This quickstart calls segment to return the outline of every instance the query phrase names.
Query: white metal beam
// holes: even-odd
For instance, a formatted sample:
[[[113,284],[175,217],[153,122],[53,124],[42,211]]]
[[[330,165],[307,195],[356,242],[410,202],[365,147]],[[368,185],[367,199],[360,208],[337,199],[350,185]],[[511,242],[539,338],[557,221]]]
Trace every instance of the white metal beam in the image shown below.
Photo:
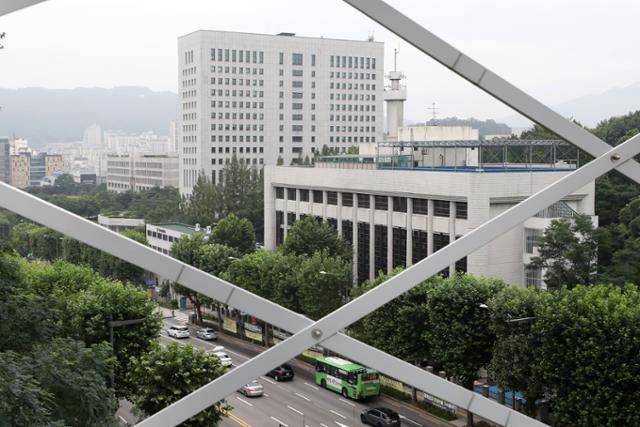
[[[640,152],[640,135],[636,135],[586,165],[567,175],[438,251],[316,322],[307,325],[293,336],[246,362],[237,369],[231,371],[141,422],[138,426],[174,426],[188,419],[231,393],[245,383],[263,374],[273,367],[294,357],[313,345],[321,343],[356,321],[430,277],[436,274],[450,264],[452,260],[458,260],[483,246],[548,206],[592,181],[597,177],[628,161]],[[509,426],[514,425],[510,417],[503,419],[504,411],[497,403],[476,394],[471,394],[467,404],[461,406],[491,421]],[[352,347],[351,352],[337,351],[356,359],[368,359],[377,363],[371,366],[385,373],[387,365],[378,365],[379,360],[366,353],[354,355]],[[465,395],[451,387],[447,387],[449,393],[446,398],[458,402],[465,399]],[[514,414],[517,425],[542,425],[527,417],[521,418]],[[425,384],[412,377],[408,383],[419,388],[435,386],[431,380]],[[406,378],[402,371],[394,372],[392,376]],[[396,363],[396,369],[403,369],[407,366]],[[441,387],[438,392],[443,393],[446,387]]]
[[[17,11],[47,0],[2,0],[0,3],[0,16],[16,11]]]

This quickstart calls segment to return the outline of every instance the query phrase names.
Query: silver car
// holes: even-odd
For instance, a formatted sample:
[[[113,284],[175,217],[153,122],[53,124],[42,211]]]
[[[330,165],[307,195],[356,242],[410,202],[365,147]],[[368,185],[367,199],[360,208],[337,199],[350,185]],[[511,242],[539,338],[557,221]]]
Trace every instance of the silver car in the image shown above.
[[[204,340],[215,340],[217,339],[217,335],[213,329],[209,328],[203,328],[196,331],[196,337],[197,337]]]
[[[179,325],[171,325],[167,330],[169,337],[178,338],[189,338],[189,330],[187,326]]]
[[[264,392],[264,389],[262,384],[255,380],[254,380],[249,383],[245,385],[238,391],[248,397],[255,397],[262,396]]]

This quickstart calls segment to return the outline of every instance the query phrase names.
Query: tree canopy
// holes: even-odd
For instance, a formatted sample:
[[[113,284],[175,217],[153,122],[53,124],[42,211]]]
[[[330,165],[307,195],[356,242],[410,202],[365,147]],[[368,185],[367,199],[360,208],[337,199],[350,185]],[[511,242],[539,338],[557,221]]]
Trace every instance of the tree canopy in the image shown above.
[[[328,224],[319,221],[313,217],[307,217],[294,223],[287,235],[281,249],[285,254],[312,256],[315,252],[324,250],[328,251],[328,256],[335,257],[339,257],[345,260],[351,259],[352,255],[351,245],[346,241],[340,238],[334,228]]]

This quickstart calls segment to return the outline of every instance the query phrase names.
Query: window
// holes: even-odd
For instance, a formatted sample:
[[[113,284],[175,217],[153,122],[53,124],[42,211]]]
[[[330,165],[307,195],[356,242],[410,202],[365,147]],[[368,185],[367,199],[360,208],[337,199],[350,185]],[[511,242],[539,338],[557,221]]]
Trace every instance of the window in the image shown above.
[[[327,203],[330,205],[337,205],[337,192],[332,191],[328,191],[327,194]]]
[[[284,199],[284,191],[283,187],[276,187],[276,199]]]
[[[312,64],[310,65],[315,66],[316,64],[316,55],[314,54],[312,54]]]
[[[303,97],[303,93],[301,92],[292,92],[292,98],[295,99],[302,99]]]
[[[296,200],[296,189],[294,188],[287,188],[287,196],[288,200]]]
[[[303,54],[299,53],[293,53],[292,56],[292,65],[296,66],[300,66],[303,65]]]
[[[386,196],[378,196],[377,194],[374,198],[375,204],[375,209],[378,210],[387,210],[388,208],[388,197]]]
[[[404,197],[393,197],[393,211],[398,212],[407,212],[407,199]]]
[[[292,71],[292,75],[295,77],[299,77],[303,76],[303,70],[299,69],[293,69]]]
[[[281,52],[279,54],[279,64],[282,65],[283,65],[284,59],[284,54],[285,53]]]
[[[435,200],[433,201],[434,205],[434,211],[433,215],[435,216],[444,217],[448,217],[450,213],[450,202],[448,201],[439,200]]]
[[[297,132],[302,132],[303,130],[303,125],[292,125],[292,131]]]
[[[323,203],[323,192],[318,190],[314,190],[313,193],[313,202],[316,203]]]
[[[303,87],[303,82],[301,81],[292,81],[292,87],[295,88],[299,88]]]
[[[456,218],[459,219],[467,219],[467,210],[468,212],[467,206],[467,202],[456,202]]]
[[[300,201],[307,202],[309,201],[309,190],[300,189]]]
[[[525,228],[525,253],[530,254],[534,254],[534,248],[538,247],[540,240],[542,236],[542,232],[541,230]]]
[[[299,110],[303,109],[303,104],[301,103],[293,103],[292,105],[292,109],[295,110]]]
[[[428,215],[428,200],[424,199],[418,199],[414,198],[413,201],[413,213],[415,214]]]
[[[303,120],[303,115],[301,114],[293,114],[292,116],[292,120],[294,121],[298,121]]]
[[[345,206],[349,206],[349,207],[353,206],[353,194],[351,193],[342,193],[342,205]]]
[[[525,287],[540,287],[542,283],[541,273],[541,269],[533,269],[525,268]]]
[[[360,194],[360,192],[357,196],[358,203],[358,207],[361,208],[369,208],[370,206],[370,198],[368,194]]]

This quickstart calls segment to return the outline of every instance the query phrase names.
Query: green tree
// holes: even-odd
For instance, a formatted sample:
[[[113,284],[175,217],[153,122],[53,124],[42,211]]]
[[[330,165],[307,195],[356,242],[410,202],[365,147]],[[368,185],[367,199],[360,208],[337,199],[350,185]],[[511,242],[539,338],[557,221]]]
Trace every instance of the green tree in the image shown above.
[[[496,341],[493,352],[490,368],[495,375],[498,384],[502,389],[522,392],[526,400],[525,411],[529,416],[535,416],[536,409],[535,402],[544,397],[546,389],[542,376],[539,357],[537,350],[539,346],[539,337],[531,333],[532,323],[535,319],[536,311],[544,298],[550,294],[537,289],[513,287],[506,287],[499,292],[490,300],[489,305],[494,328],[496,332]]]
[[[139,359],[131,358],[131,369],[128,373],[128,381],[137,386],[131,400],[142,415],[151,415],[203,386],[224,374],[225,370],[215,356],[206,353],[201,349],[194,348],[191,344],[183,345],[172,343],[165,348],[156,346]],[[232,408],[224,401],[220,401],[181,424],[186,427],[216,426],[221,419]]]
[[[79,186],[74,180],[72,175],[66,173],[59,176],[55,179],[54,186],[63,193],[72,194],[76,192],[76,187]]]
[[[81,340],[88,345],[97,344],[110,341],[109,321],[140,319],[146,319],[144,323],[114,328],[114,341],[116,393],[120,396],[126,396],[136,386],[130,387],[125,381],[125,374],[129,369],[129,364],[132,357],[137,358],[149,350],[160,333],[161,321],[155,312],[156,308],[155,303],[148,303],[146,291],[119,282],[102,279],[92,283],[84,290],[79,292],[75,295],[69,295],[64,321],[68,326],[69,330],[68,335]]]
[[[27,371],[33,375],[41,387],[52,395],[51,416],[52,420],[61,420],[65,426],[75,426],[80,427],[96,425],[105,426],[117,426],[114,415],[118,405],[112,389],[108,384],[110,349],[107,345],[95,345],[88,348],[81,342],[70,339],[57,338],[49,342],[38,346],[30,359],[31,366]]]
[[[640,335],[637,328],[640,323],[640,294],[636,286],[598,286],[578,286],[571,290],[564,288],[549,295],[535,312],[536,319],[532,331],[538,338],[539,361],[545,384],[551,391],[551,409],[559,425],[592,426],[625,426],[640,425],[640,416],[635,403],[640,397],[640,364],[636,363],[640,351]]]
[[[237,249],[240,253],[245,254],[255,250],[255,234],[251,222],[244,218],[240,218],[232,213],[218,222],[212,231],[212,240],[216,243],[222,244],[232,248]]]
[[[177,240],[172,246],[172,254],[175,258],[199,269],[200,261],[200,256],[202,247],[207,244],[206,236],[202,233],[195,233],[190,235],[186,235]],[[195,322],[199,325],[202,321],[202,305],[210,301],[207,297],[189,288],[174,282],[173,287],[176,292],[185,297],[193,304],[196,314]]]
[[[99,264],[97,266],[98,270],[104,275],[117,280],[128,281],[135,283],[141,283],[144,278],[145,270],[139,267],[129,263],[105,252],[100,252]],[[146,245],[147,241],[144,232],[136,230],[126,230],[119,233],[124,236],[137,242]]]
[[[214,223],[217,217],[217,210],[221,202],[221,197],[217,188],[204,174],[200,174],[190,196],[184,196],[181,202],[181,208],[186,221],[193,224],[209,225]]]
[[[563,286],[573,287],[579,284],[591,285],[597,280],[597,238],[595,228],[589,216],[579,215],[571,219],[553,220],[541,239],[538,246],[539,256],[533,258],[528,267],[535,269],[546,269],[544,280],[548,289],[557,289]]]
[[[351,263],[340,258],[330,256],[328,250],[316,251],[312,256],[300,257],[300,262],[297,271],[297,296],[304,314],[313,319],[319,319],[339,308],[347,299],[351,285]]]
[[[345,260],[350,260],[352,256],[352,252],[351,245],[346,241],[340,238],[335,229],[328,224],[320,222],[313,217],[306,217],[293,225],[281,247],[285,254],[300,255],[304,255],[311,256],[317,251],[327,250],[330,257],[339,257]]]
[[[489,312],[484,307],[505,285],[501,280],[478,277],[469,274],[456,274],[429,287],[427,304],[429,329],[425,332],[426,338],[430,345],[430,357],[435,366],[445,370],[448,377],[454,378],[464,387],[472,390],[479,369],[488,366],[492,356],[492,349],[496,339]],[[473,414],[468,412],[468,425],[473,425]]]

